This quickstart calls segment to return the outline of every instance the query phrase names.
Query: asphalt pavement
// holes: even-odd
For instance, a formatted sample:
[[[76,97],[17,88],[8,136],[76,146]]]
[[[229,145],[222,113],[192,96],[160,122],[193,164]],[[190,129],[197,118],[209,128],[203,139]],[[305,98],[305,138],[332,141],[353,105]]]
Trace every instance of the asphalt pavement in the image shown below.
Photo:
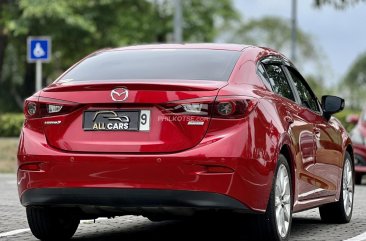
[[[224,218],[220,218],[196,220],[152,222],[143,217],[137,216],[125,216],[112,219],[98,219],[95,221],[82,221],[72,240],[109,241],[119,240],[130,241],[161,241],[184,240],[208,240],[212,241],[217,240],[247,240],[245,234],[247,229],[241,224],[235,223],[235,221]],[[366,240],[366,181],[364,178],[364,184],[356,187],[355,200],[355,204],[352,221],[348,224],[325,224],[321,222],[318,209],[314,209],[295,214],[294,215],[292,231],[290,240],[308,241],[312,240],[323,241],[334,241],[338,240],[357,241]],[[21,206],[18,199],[16,183],[16,178],[14,174],[0,174],[0,240],[37,240],[30,232],[27,224],[24,207]]]

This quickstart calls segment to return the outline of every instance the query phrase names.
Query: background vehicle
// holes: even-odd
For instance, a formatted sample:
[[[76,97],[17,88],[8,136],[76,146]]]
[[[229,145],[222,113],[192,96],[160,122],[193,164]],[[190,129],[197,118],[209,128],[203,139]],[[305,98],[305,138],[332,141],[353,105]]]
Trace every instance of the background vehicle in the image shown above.
[[[339,121],[330,115],[344,109],[344,100],[334,96],[323,96],[321,104],[300,74],[286,57],[270,49],[251,46],[223,44],[183,44],[138,46],[100,51],[89,56],[74,66],[48,87],[26,100],[24,112],[26,120],[21,136],[18,157],[19,162],[18,183],[21,203],[26,207],[29,224],[34,235],[41,239],[69,238],[74,234],[80,219],[131,214],[143,215],[153,220],[158,220],[204,212],[224,211],[240,213],[255,213],[259,231],[255,237],[261,240],[287,240],[290,234],[292,213],[318,206],[323,221],[345,223],[351,220],[353,205],[353,150],[350,139]]]
[[[355,183],[357,184],[361,184],[362,182],[362,178],[366,173],[366,113],[365,108],[359,118],[357,115],[348,116],[347,119],[348,122],[355,124],[355,127],[350,131],[350,135],[352,140],[354,149],[355,171]]]

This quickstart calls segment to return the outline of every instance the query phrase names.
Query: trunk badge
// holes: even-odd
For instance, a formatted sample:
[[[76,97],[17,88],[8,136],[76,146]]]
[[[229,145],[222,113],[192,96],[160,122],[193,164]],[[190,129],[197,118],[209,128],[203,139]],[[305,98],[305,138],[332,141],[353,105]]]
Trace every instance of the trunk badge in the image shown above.
[[[110,94],[113,101],[121,102],[127,99],[128,97],[128,90],[125,88],[115,88],[117,89],[113,89]]]
[[[188,125],[200,126],[204,125],[204,122],[202,121],[190,121],[189,120]]]
[[[57,125],[61,123],[61,121],[45,121],[44,124],[49,125]]]

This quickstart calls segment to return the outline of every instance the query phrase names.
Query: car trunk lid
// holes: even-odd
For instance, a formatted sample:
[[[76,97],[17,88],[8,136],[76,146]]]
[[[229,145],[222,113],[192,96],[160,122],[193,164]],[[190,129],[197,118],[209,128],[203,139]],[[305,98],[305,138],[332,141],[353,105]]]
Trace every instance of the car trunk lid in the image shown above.
[[[159,82],[129,81],[92,84],[88,83],[64,83],[54,84],[47,88],[41,93],[41,97],[51,100],[56,99],[73,103],[79,107],[69,113],[60,115],[45,117],[44,131],[48,142],[52,147],[66,151],[78,152],[113,153],[167,153],[180,151],[191,148],[198,144],[205,134],[210,120],[208,114],[208,104],[213,102],[220,88],[228,83],[221,81],[199,81],[181,80],[179,81],[163,81]],[[114,89],[120,94],[123,89],[127,90],[128,96],[122,101],[124,94],[115,96],[121,98],[116,101],[112,98]],[[203,108],[201,113],[197,113],[197,108]]]

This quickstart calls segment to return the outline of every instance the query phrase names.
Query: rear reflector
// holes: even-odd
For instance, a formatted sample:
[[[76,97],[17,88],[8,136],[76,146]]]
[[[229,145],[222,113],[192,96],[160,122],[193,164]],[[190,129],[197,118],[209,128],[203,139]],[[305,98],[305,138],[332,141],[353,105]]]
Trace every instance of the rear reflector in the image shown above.
[[[233,173],[234,171],[234,170],[228,167],[224,166],[205,166],[207,174],[208,173]]]
[[[27,163],[29,164],[24,164],[19,167],[20,170],[29,171],[39,171],[41,170],[40,165],[42,163]]]

